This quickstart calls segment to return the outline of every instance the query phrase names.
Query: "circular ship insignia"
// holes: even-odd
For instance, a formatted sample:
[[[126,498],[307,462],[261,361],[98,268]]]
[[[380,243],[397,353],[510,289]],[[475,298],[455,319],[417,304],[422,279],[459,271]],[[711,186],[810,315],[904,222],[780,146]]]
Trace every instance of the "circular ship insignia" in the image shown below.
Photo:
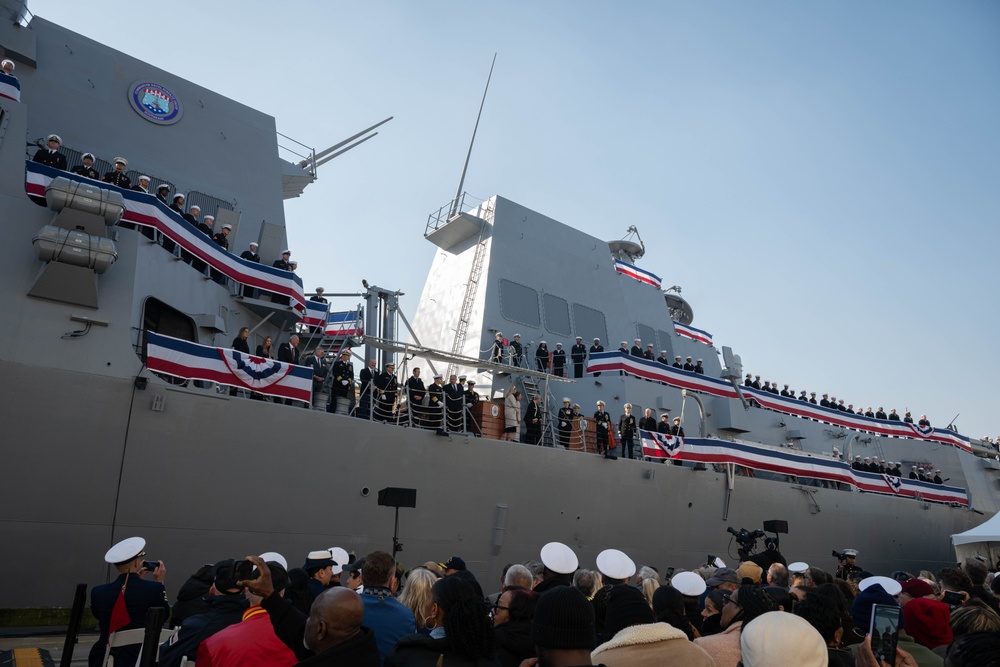
[[[161,125],[168,125],[178,122],[182,115],[182,109],[179,101],[175,95],[163,86],[152,82],[144,81],[137,81],[129,87],[129,101],[133,109],[146,120]]]

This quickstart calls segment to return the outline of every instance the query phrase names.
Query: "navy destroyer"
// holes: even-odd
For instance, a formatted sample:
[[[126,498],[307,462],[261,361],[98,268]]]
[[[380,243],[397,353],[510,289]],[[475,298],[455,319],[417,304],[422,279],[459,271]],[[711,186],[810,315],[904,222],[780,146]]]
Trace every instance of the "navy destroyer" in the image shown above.
[[[4,482],[0,487],[1,568],[19,574],[5,590],[5,606],[67,606],[76,582],[103,582],[109,573],[100,558],[110,544],[135,533],[147,538],[149,556],[169,565],[171,590],[205,560],[279,550],[293,563],[310,551],[333,544],[359,554],[393,545],[394,512],[377,501],[379,489],[416,489],[415,506],[399,512],[400,559],[410,564],[460,554],[483,581],[494,581],[505,563],[536,557],[540,544],[556,539],[572,546],[586,563],[609,545],[624,549],[638,562],[689,568],[728,551],[727,528],[755,530],[768,521],[786,522],[780,549],[832,570],[831,549],[854,546],[870,571],[901,565],[932,567],[954,560],[947,536],[976,525],[998,509],[996,451],[958,433],[848,414],[740,386],[740,357],[694,326],[694,308],[674,289],[662,289],[652,267],[641,267],[642,242],[596,238],[499,196],[475,202],[460,196],[429,217],[423,236],[438,249],[411,323],[402,316],[398,289],[366,285],[363,316],[347,335],[312,334],[308,296],[293,272],[269,264],[287,245],[282,200],[300,195],[316,175],[317,153],[295,163],[278,158],[275,120],[262,113],[43,19],[24,20],[18,3],[3,3],[0,46],[13,65],[0,100],[0,204],[6,236],[0,247],[0,300],[6,333],[0,355]],[[416,364],[433,374],[470,376],[487,399],[454,430],[416,427],[402,393],[384,422],[302,407],[311,390],[310,374],[227,350],[245,326],[251,351],[270,337],[277,346],[299,331],[306,347],[365,344],[354,368],[394,361],[401,384]],[[625,403],[680,419],[686,438],[642,433],[635,461],[599,457],[589,417],[601,399],[616,420]],[[510,388],[539,397],[548,416],[541,446],[503,441],[491,430]],[[91,152],[97,173],[114,172],[118,156],[131,184],[149,175],[149,192],[136,191],[32,161],[54,131],[71,170]],[[540,341],[569,350],[579,335],[588,347],[599,337],[606,352],[589,354],[581,377],[558,377],[533,365]],[[940,469],[944,485],[850,469],[848,461],[857,455]],[[196,203],[236,252],[256,242],[264,265],[228,253],[180,215]],[[636,341],[668,356],[702,360],[703,374],[617,352],[618,343]],[[564,396],[583,408],[562,448],[554,421]],[[502,344],[519,333],[527,359],[517,365]],[[176,192],[188,195],[179,212],[168,207]],[[166,203],[154,196],[159,184],[167,185]],[[496,340],[502,355],[488,361]]]

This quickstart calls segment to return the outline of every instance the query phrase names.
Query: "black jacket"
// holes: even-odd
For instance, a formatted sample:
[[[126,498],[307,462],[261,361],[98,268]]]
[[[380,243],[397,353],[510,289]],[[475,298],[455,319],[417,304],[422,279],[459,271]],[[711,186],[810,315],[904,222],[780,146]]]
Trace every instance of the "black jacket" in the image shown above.
[[[524,659],[535,657],[535,646],[530,637],[530,620],[510,621],[494,628],[497,656],[504,667],[518,667]]]
[[[379,667],[381,663],[375,640],[373,631],[366,627],[362,627],[360,632],[354,637],[323,652],[301,660],[296,666],[316,667],[320,666],[333,667]]]
[[[387,656],[384,663],[385,667],[436,667],[440,658],[444,657],[441,663],[447,667],[502,667],[499,660],[495,655],[491,658],[470,661],[453,653],[448,638],[437,639],[418,633],[413,633],[400,639],[394,652]]]
[[[278,351],[278,361],[293,364],[298,364],[300,360],[299,352],[297,348],[294,348],[287,342],[280,344]]]
[[[58,151],[51,152],[46,148],[42,148],[37,151],[33,158],[33,162],[53,167],[62,170],[66,170],[67,166],[67,160],[66,156]]]

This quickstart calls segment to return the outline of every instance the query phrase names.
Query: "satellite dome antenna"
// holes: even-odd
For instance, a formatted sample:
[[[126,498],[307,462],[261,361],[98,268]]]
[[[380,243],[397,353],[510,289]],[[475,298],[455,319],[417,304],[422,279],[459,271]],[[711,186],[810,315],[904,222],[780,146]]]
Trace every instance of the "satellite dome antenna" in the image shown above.
[[[497,55],[495,52],[489,73],[479,111],[463,168],[455,199],[454,198],[449,216],[451,219],[460,212],[459,209],[466,175],[469,164],[474,143],[486,97]]]
[[[629,263],[633,263],[644,255],[645,250],[644,245],[636,227],[633,225],[627,228],[627,234],[623,239],[609,242],[608,245],[614,259]]]

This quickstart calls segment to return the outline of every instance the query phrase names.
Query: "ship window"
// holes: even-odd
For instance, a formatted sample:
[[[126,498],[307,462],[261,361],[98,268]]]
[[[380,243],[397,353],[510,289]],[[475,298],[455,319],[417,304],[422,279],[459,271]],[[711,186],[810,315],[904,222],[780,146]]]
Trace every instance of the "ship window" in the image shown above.
[[[198,342],[195,323],[189,316],[153,297],[148,297],[145,302],[143,317],[143,331],[150,331],[196,343]],[[146,342],[144,334],[141,341],[141,358],[145,364],[146,358]]]
[[[637,323],[637,333],[642,342],[643,351],[645,351],[647,345],[651,344],[655,347],[657,343],[655,330],[649,326]],[[658,356],[659,350],[654,350],[655,356]]]
[[[591,343],[595,337],[600,338],[603,344],[607,344],[608,340],[605,316],[602,312],[579,304],[573,304],[572,308],[573,314],[573,318],[576,334],[582,337],[585,343]]]
[[[545,316],[545,328],[550,332],[567,336],[571,335],[571,330],[569,310],[567,301],[563,299],[550,294],[542,294],[543,310]]]
[[[500,304],[501,314],[506,320],[534,327],[539,327],[541,322],[537,293],[534,289],[503,279],[499,281],[500,293]]]
[[[672,346],[673,334],[660,330],[657,333],[660,347],[659,350],[666,350],[670,359],[672,360],[674,355]]]

